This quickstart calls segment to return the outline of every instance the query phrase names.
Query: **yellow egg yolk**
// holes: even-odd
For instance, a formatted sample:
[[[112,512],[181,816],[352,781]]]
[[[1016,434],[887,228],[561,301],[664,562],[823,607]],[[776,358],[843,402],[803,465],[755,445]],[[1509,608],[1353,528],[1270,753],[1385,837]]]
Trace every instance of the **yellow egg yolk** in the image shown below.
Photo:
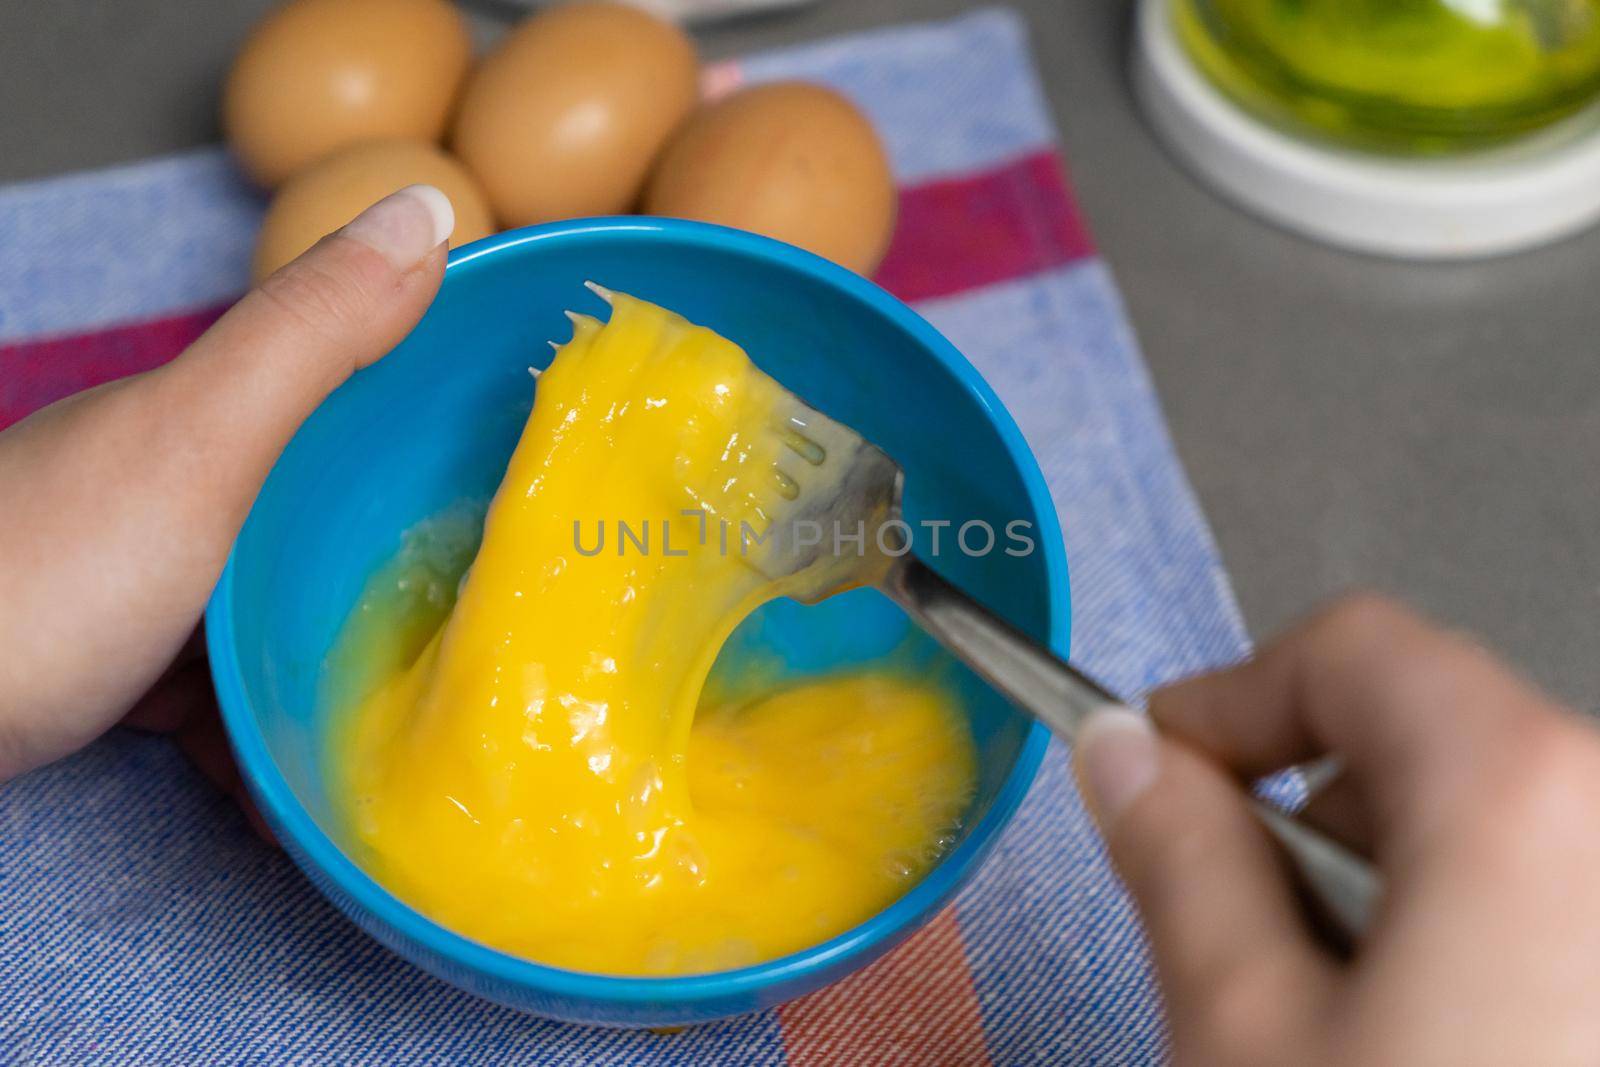
[[[411,615],[413,651],[335,715],[329,764],[331,791],[359,862],[396,894],[446,926],[495,948],[568,969],[623,975],[695,973],[736,967],[796,951],[848,929],[887,905],[924,873],[955,837],[976,777],[972,742],[959,708],[941,687],[886,670],[826,677],[697,710],[707,674],[728,634],[751,609],[783,592],[739,558],[739,530],[765,530],[781,443],[772,421],[783,391],[730,342],[659,307],[616,293],[609,323],[578,317],[573,337],[539,378],[534,409],[485,521],[480,547],[447,615],[440,568],[406,555],[378,576],[429,609]],[[375,635],[404,633],[406,613],[370,590],[329,666],[376,656]]]

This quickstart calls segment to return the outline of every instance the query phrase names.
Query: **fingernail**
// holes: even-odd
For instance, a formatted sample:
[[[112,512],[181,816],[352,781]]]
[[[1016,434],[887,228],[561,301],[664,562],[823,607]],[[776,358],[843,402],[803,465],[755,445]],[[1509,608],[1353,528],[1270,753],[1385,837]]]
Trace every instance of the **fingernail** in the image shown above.
[[[1156,781],[1159,768],[1159,746],[1153,727],[1144,715],[1125,709],[1106,709],[1093,713],[1082,727],[1077,738],[1078,761],[1091,806],[1102,825],[1110,824]]]
[[[365,210],[343,228],[344,235],[359,241],[381,253],[399,271],[409,270],[448,238],[454,227],[453,207],[445,194],[431,185],[415,184],[396,191]]]

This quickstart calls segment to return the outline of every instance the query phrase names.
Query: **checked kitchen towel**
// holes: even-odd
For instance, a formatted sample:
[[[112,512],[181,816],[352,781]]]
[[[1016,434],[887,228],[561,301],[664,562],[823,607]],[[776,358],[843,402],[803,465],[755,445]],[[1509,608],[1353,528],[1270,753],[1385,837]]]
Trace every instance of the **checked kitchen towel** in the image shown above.
[[[834,987],[777,1010],[672,1035],[584,1030],[519,1015],[464,995],[392,956],[343,918],[163,741],[118,731],[81,754],[0,788],[0,1064],[74,1062],[892,1064],[1143,1063],[1162,1057],[1165,1036],[1142,936],[1070,781],[1065,750],[1057,743],[1005,841],[954,905],[894,954]],[[1017,18],[992,10],[940,24],[903,27],[751,57],[713,70],[712,87],[796,76],[830,83],[863,105],[889,144],[902,194],[899,230],[878,278],[947,334],[991,381],[1036,451],[1060,513],[1073,573],[1074,658],[1127,693],[1243,655],[1247,646],[1223,569],[1171,445],[1115,288],[1079,217]],[[208,149],[119,168],[0,188],[0,428],[67,393],[168,360],[242,291],[259,203],[218,149]]]

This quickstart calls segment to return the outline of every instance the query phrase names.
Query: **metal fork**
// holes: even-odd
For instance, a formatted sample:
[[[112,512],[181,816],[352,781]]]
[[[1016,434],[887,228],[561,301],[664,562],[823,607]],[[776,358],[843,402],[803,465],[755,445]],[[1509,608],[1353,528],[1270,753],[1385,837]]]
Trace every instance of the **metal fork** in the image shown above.
[[[1071,743],[1087,716],[1100,708],[1127,708],[1126,703],[940,576],[912,552],[901,510],[903,471],[888,455],[848,428],[790,395],[775,430],[789,448],[774,475],[780,498],[765,539],[746,547],[745,560],[769,578],[782,583],[789,597],[811,604],[851,588],[876,587],[896,602],[916,623],[1006,697]],[[1251,800],[1254,812],[1294,865],[1311,904],[1334,941],[1349,949],[1368,927],[1381,889],[1381,879],[1367,861],[1318,831],[1267,803]]]

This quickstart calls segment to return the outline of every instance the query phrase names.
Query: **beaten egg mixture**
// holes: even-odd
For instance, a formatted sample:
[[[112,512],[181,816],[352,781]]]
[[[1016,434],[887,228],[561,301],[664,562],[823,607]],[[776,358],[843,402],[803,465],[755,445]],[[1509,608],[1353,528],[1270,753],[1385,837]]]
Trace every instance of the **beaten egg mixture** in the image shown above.
[[[637,975],[696,973],[742,966],[805,948],[864,921],[907,889],[950,846],[971,797],[976,769],[973,744],[961,711],[942,687],[887,670],[812,679],[737,701],[701,707],[702,686],[723,642],[746,613],[784,591],[740,560],[736,535],[724,553],[715,532],[722,521],[765,529],[782,445],[772,417],[782,391],[736,345],[661,308],[616,293],[608,324],[577,316],[574,336],[539,379],[534,409],[483,526],[482,541],[452,606],[444,567],[411,549],[377,576],[330,664],[367,662],[380,676],[335,715],[329,782],[353,851],[376,879],[440,923],[490,946],[574,971]],[[619,518],[650,540],[616,539]],[[382,642],[403,661],[383,667]],[[471,544],[458,526],[444,541]]]

